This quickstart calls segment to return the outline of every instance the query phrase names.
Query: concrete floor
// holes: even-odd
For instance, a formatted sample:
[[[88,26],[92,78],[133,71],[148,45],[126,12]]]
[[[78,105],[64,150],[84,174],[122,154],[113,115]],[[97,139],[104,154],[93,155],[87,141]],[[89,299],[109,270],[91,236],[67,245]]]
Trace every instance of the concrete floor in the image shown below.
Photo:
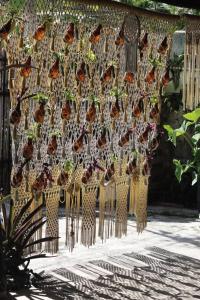
[[[36,272],[44,271],[48,274],[52,275],[59,280],[64,280],[64,284],[67,284],[62,276],[59,277],[54,271],[60,268],[67,268],[73,270],[73,266],[79,264],[83,265],[92,260],[109,260],[109,256],[116,256],[132,252],[133,251],[143,255],[148,254],[147,248],[154,246],[180,254],[195,258],[200,260],[200,219],[189,218],[157,216],[150,216],[146,230],[142,234],[138,235],[136,232],[135,220],[128,220],[128,230],[127,235],[120,239],[115,238],[111,238],[104,243],[98,238],[95,245],[89,248],[87,248],[79,244],[77,245],[71,254],[65,245],[65,218],[60,218],[59,222],[60,232],[60,237],[59,244],[60,248],[59,252],[56,256],[43,259],[34,260],[29,267],[33,268]],[[32,287],[29,291],[22,291],[18,294],[13,294],[15,300],[53,300],[55,297],[47,297],[47,293]],[[156,299],[173,299],[171,298],[158,296]],[[193,297],[192,297],[177,298],[175,299],[193,299]]]
[[[59,253],[54,257],[43,259],[38,259],[31,263],[30,267],[38,272],[44,270],[48,272],[57,268],[72,266],[76,264],[84,264],[90,260],[99,259],[105,259],[109,256],[119,255],[133,251],[143,253],[145,254],[146,248],[153,246],[160,247],[164,249],[196,258],[200,260],[200,220],[190,219],[192,218],[169,217],[161,216],[155,217],[149,217],[147,227],[142,234],[138,235],[136,231],[135,220],[128,220],[128,230],[127,235],[120,239],[115,238],[111,238],[104,243],[98,238],[95,245],[89,248],[83,246],[79,244],[75,246],[74,250],[71,254],[65,245],[65,218],[60,218],[59,223],[60,232],[59,235],[61,237],[59,241]]]

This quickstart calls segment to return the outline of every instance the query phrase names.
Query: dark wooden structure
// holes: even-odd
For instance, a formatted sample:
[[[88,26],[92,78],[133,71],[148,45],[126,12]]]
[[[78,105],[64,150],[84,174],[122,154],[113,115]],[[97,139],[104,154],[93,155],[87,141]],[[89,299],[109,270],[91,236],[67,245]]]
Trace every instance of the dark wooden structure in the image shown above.
[[[4,194],[8,194],[10,189],[10,181],[11,163],[12,159],[11,158],[11,146],[10,139],[9,120],[10,102],[8,86],[8,72],[3,69],[3,68],[6,64],[6,54],[4,50],[0,50],[0,188],[4,190]]]

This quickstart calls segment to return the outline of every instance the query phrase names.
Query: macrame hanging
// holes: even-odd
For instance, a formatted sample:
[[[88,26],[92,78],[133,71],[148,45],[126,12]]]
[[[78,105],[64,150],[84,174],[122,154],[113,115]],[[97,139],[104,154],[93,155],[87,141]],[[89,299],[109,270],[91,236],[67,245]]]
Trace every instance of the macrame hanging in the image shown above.
[[[28,0],[15,26],[13,19],[6,23],[6,17],[2,23],[1,36],[5,41],[8,58],[10,96],[12,105],[10,118],[12,135],[13,166],[11,183],[13,198],[17,209],[30,197],[35,197],[35,206],[42,198],[46,206],[47,226],[45,235],[58,236],[58,209],[61,189],[63,190],[66,203],[66,245],[72,250],[78,241],[87,246],[95,244],[97,232],[103,241],[113,235],[120,237],[127,233],[127,221],[128,213],[135,213],[138,233],[146,227],[148,182],[151,158],[158,145],[159,134],[157,128],[161,106],[160,99],[160,91],[169,81],[169,72],[165,67],[171,45],[171,34],[175,28],[176,18],[169,18],[112,3],[107,5],[91,1],[54,1],[54,7],[50,2],[38,1],[34,5]],[[46,245],[46,251],[55,252],[59,249],[56,240]],[[96,215],[99,210],[99,222],[97,228]]]
[[[183,84],[183,100],[184,110],[192,110],[198,107],[200,103],[200,90],[199,86],[200,82],[199,76],[200,64],[200,27],[199,25],[200,21],[200,17],[190,16],[185,16],[186,28],[186,34],[184,54],[184,61]]]

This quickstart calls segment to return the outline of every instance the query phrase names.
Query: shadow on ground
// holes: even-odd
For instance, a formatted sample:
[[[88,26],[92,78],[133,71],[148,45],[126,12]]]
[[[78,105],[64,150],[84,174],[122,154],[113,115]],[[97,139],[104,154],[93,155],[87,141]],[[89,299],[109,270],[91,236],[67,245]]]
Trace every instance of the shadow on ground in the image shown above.
[[[50,299],[92,299],[96,300],[101,299],[120,299],[118,300],[149,299],[175,299],[179,300],[184,299],[200,299],[200,260],[195,259],[156,247],[149,247],[145,255],[135,252],[128,253],[118,256],[110,256],[105,260],[94,260],[85,264],[81,264],[68,268],[59,268],[54,270],[49,274],[39,274],[43,277],[35,279],[33,288],[25,293],[27,298],[32,300],[47,299],[46,296]],[[17,295],[23,295],[23,293]]]

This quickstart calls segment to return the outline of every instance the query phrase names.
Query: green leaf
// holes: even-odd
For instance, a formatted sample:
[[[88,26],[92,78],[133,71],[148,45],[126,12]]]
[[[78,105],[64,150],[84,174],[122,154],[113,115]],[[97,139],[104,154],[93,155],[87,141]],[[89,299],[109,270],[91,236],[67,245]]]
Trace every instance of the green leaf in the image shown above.
[[[176,145],[176,133],[174,129],[169,125],[163,125],[164,128],[167,132],[169,140],[174,144],[175,147]]]
[[[65,90],[64,93],[65,96],[68,101],[75,101],[75,97],[71,91],[69,90]]]
[[[196,133],[200,133],[200,124],[196,124],[195,127],[195,131]]]
[[[182,177],[182,175],[188,171],[192,166],[193,168],[193,164],[192,162],[185,164],[181,164],[180,160],[174,159],[173,162],[176,168],[175,171],[175,175],[177,179],[179,182],[180,184]]]
[[[196,184],[198,179],[198,174],[194,171],[192,174],[192,185]]]
[[[57,130],[54,131],[50,133],[50,136],[53,137],[61,137],[62,135],[61,131],[57,129]]]
[[[199,142],[200,138],[200,133],[197,133],[192,136],[192,140],[195,145]]]
[[[180,127],[180,128],[174,130],[176,137],[178,137],[185,134],[185,130],[184,129]]]
[[[90,100],[96,104],[94,105],[99,105],[100,103],[100,101],[98,97],[93,94],[91,94],[89,98],[89,100]]]
[[[173,134],[174,130],[171,126],[172,125],[163,125],[164,129],[167,131],[168,135],[169,135]]]
[[[150,98],[150,102],[153,104],[157,104],[159,102],[158,98],[159,97],[155,95]]]
[[[64,164],[64,170],[67,172],[72,171],[74,167],[73,162],[70,160],[66,160]]]
[[[180,161],[181,160],[178,160],[174,159],[173,162],[176,168],[175,171],[175,175],[177,179],[179,182],[180,184],[182,177],[183,171],[183,167]]]
[[[94,62],[96,61],[96,56],[94,52],[90,49],[89,48],[87,55],[86,56],[89,61]]]
[[[196,148],[196,150],[195,148],[193,154],[194,158],[194,162],[196,162],[200,163],[200,148]]]
[[[189,113],[183,115],[184,118],[190,121],[197,122],[200,117],[200,108],[198,108],[193,111]]]
[[[126,97],[127,95],[125,92],[120,89],[119,89],[116,87],[114,87],[110,92],[110,96],[112,96],[120,98]]]
[[[187,131],[188,127],[194,124],[193,122],[184,120],[181,126],[181,129],[182,127],[184,131]]]
[[[38,101],[38,102],[42,101],[47,102],[49,98],[47,95],[41,92],[38,92],[37,94],[32,97],[32,99]]]

